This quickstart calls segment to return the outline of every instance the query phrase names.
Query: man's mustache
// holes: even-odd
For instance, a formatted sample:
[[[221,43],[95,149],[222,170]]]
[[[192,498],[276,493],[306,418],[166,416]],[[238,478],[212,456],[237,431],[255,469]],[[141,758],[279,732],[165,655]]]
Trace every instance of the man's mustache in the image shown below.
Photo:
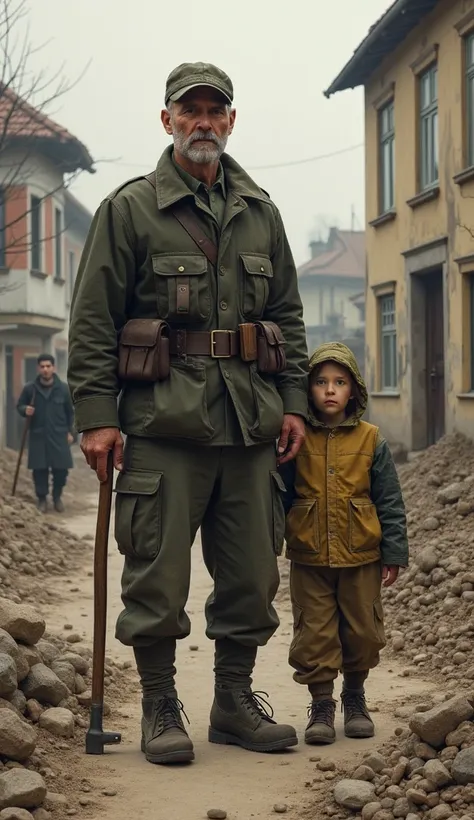
[[[188,145],[190,145],[197,141],[205,140],[212,142],[217,145],[219,145],[219,141],[215,134],[211,131],[197,131],[191,135],[188,139]]]

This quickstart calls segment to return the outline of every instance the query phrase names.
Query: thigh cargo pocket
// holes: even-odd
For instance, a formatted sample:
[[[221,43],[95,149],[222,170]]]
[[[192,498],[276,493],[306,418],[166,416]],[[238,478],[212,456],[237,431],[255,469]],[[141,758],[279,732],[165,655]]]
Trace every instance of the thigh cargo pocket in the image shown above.
[[[276,555],[281,555],[283,549],[283,545],[285,530],[285,515],[282,494],[286,492],[286,487],[280,475],[277,471],[271,471],[272,512],[273,522],[273,545]]]
[[[162,517],[162,473],[147,471],[136,471],[130,470],[119,475],[116,483],[115,536],[120,553],[128,557],[146,560],[153,560],[158,554],[161,543]]]

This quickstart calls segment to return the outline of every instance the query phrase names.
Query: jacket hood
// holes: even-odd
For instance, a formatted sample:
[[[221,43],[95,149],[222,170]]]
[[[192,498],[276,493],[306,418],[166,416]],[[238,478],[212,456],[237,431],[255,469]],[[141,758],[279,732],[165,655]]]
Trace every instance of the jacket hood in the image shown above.
[[[354,399],[349,402],[348,409],[348,416],[343,425],[357,424],[367,409],[368,397],[367,387],[362,377],[355,357],[352,351],[345,344],[338,342],[329,342],[318,347],[311,357],[309,363],[310,374],[319,366],[326,362],[332,361],[345,367],[350,373],[357,387],[355,394]],[[313,407],[311,408],[310,415],[310,420],[313,425],[320,426],[321,422],[316,418]]]

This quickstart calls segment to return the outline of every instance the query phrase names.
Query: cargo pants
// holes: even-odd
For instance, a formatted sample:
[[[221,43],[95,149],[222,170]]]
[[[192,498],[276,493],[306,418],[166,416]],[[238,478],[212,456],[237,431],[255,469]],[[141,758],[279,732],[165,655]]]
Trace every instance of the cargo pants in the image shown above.
[[[190,586],[191,548],[197,531],[200,526],[205,565],[214,581],[214,588],[206,603],[207,635],[210,639],[246,647],[254,661],[257,647],[265,644],[277,628],[279,621],[272,603],[278,587],[279,579],[276,556],[282,549],[284,533],[284,513],[281,495],[284,486],[277,472],[275,445],[208,447],[190,443],[127,436],[123,470],[116,483],[115,535],[119,550],[125,558],[122,582],[122,597],[124,608],[117,621],[116,636],[123,644],[138,648],[189,636],[191,623],[185,610]]]
[[[291,563],[290,585],[294,619],[294,635],[289,654],[290,665],[295,669],[294,680],[308,686],[332,682],[341,670],[347,674],[366,672],[379,664],[379,651],[385,646],[381,589],[381,563],[378,561],[361,566],[338,568],[323,566],[309,566],[296,563]]]

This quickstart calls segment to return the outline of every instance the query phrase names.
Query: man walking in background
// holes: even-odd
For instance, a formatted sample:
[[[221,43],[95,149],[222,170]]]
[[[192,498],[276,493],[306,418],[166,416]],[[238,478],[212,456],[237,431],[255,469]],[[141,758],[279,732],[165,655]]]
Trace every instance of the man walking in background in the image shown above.
[[[38,375],[34,382],[25,384],[17,404],[17,411],[24,417],[31,417],[28,452],[28,468],[32,470],[38,509],[47,512],[47,498],[49,494],[50,470],[52,474],[52,494],[54,507],[57,512],[63,512],[64,506],[61,498],[63,489],[66,483],[69,469],[73,467],[70,446],[73,442],[73,409],[68,386],[59,379],[55,372],[55,360],[51,354],[41,354],[38,358]]]

